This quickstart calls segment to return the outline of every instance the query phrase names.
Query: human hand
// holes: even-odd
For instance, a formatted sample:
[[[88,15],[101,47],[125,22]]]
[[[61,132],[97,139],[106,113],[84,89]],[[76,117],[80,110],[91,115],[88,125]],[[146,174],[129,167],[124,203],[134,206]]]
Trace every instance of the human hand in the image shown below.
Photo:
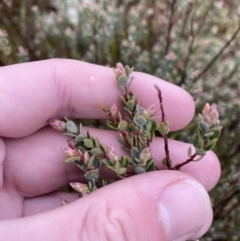
[[[212,219],[212,213],[210,201],[206,191],[214,187],[220,176],[220,168],[218,160],[213,152],[209,152],[200,162],[188,164],[182,168],[183,172],[175,171],[157,171],[139,175],[119,181],[98,190],[83,198],[77,200],[76,194],[55,191],[73,181],[83,181],[83,173],[71,164],[63,164],[66,155],[60,151],[65,146],[68,138],[57,132],[47,125],[47,119],[65,116],[73,118],[105,118],[105,114],[99,106],[99,101],[103,102],[105,106],[111,106],[114,102],[120,107],[119,91],[116,86],[114,72],[109,68],[103,67],[72,60],[47,60],[4,67],[0,68],[0,137],[0,204],[0,238],[4,240],[143,240],[179,240],[196,239],[204,234],[210,226]],[[131,87],[143,106],[149,106],[154,103],[158,106],[158,99],[153,84],[157,83],[162,90],[163,94],[165,112],[170,124],[170,130],[179,130],[189,123],[194,113],[194,104],[190,96],[183,90],[171,84],[154,77],[141,73],[133,72],[134,81]],[[189,144],[169,140],[170,153],[174,164],[179,163],[185,160]],[[95,129],[91,128],[92,135],[97,136],[103,144],[114,146],[118,153],[122,152],[115,132]],[[162,138],[157,138],[152,145],[152,153],[159,167],[164,156],[163,143]],[[70,204],[60,207],[60,198],[66,199]],[[155,115],[161,115],[158,109]]]

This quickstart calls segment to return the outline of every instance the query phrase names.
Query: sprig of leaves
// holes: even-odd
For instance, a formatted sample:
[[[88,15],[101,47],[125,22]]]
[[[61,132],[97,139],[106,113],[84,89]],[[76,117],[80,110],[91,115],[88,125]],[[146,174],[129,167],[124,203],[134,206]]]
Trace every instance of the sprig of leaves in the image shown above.
[[[146,109],[142,105],[134,93],[129,90],[133,79],[132,75],[133,69],[128,66],[123,67],[119,62],[114,69],[118,87],[123,94],[120,98],[122,102],[125,115],[128,117],[124,119],[122,113],[117,110],[117,106],[114,104],[110,107],[105,107],[101,102],[101,107],[108,118],[107,123],[109,127],[119,133],[118,141],[122,144],[122,148],[129,154],[119,157],[114,147],[102,145],[99,140],[91,135],[89,131],[85,134],[82,130],[82,124],[77,125],[75,122],[65,117],[61,120],[51,119],[49,122],[51,126],[63,132],[64,135],[72,137],[74,141],[68,140],[68,147],[62,148],[67,156],[65,163],[75,163],[84,173],[86,179],[86,183],[70,183],[73,189],[79,192],[81,196],[90,193],[99,188],[114,182],[114,180],[105,179],[101,177],[100,172],[102,166],[104,165],[110,170],[116,173],[119,178],[125,178],[134,175],[159,169],[155,164],[151,152],[151,142],[155,139],[156,132],[162,136],[164,140],[164,147],[166,156],[163,160],[163,164],[169,169],[179,170],[183,166],[192,161],[198,161],[203,158],[207,151],[212,149],[215,145],[221,133],[221,127],[218,118],[217,106],[206,104],[198,124],[198,131],[193,137],[193,144],[195,148],[194,155],[190,146],[188,152],[188,159],[182,163],[172,167],[168,142],[169,123],[164,113],[162,96],[160,88],[156,85],[155,86],[158,95],[162,117],[161,121],[157,122],[154,116],[156,106],[152,105]]]

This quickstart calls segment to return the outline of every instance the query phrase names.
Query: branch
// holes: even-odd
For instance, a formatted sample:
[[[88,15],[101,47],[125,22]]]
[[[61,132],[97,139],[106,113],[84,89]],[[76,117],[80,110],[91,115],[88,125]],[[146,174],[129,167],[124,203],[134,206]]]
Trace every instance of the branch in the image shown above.
[[[197,81],[199,79],[210,69],[217,59],[221,56],[224,51],[231,43],[236,37],[238,34],[240,30],[240,22],[239,25],[237,29],[233,34],[232,36],[219,51],[205,67],[199,74],[198,76],[193,79],[193,81]]]
[[[195,160],[193,159],[198,155],[196,153],[194,154],[188,159],[184,162],[176,165],[172,168],[175,170],[178,170],[183,166]]]
[[[162,134],[162,136],[164,140],[164,146],[166,158],[166,163],[167,167],[169,170],[173,170],[172,166],[171,165],[170,153],[169,150],[168,143],[167,132],[168,132],[167,130],[165,134]],[[160,108],[162,116],[162,123],[166,123],[165,113],[164,110],[163,106],[162,93],[159,87],[156,84],[154,85],[158,93],[159,102],[160,104]]]
[[[165,55],[168,53],[170,47],[171,41],[171,33],[174,22],[174,17],[173,19],[175,10],[175,5],[177,1],[175,0],[173,0],[171,4],[170,5],[170,15],[169,19],[168,30],[166,40]]]

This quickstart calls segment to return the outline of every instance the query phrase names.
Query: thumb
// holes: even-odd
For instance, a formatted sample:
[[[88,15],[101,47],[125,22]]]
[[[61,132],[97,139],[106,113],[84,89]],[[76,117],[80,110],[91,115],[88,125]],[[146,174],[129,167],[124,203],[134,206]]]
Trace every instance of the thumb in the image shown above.
[[[45,213],[16,220],[2,221],[0,235],[2,237],[6,237],[10,240],[26,240],[26,234],[29,240],[100,240],[114,240],[118,241],[135,240],[163,240],[167,240],[182,241],[199,238],[206,232],[210,225],[212,220],[212,211],[209,197],[206,191],[200,184],[187,174],[176,171],[156,171],[156,172],[141,174],[109,185],[96,191],[89,195],[63,207]]]

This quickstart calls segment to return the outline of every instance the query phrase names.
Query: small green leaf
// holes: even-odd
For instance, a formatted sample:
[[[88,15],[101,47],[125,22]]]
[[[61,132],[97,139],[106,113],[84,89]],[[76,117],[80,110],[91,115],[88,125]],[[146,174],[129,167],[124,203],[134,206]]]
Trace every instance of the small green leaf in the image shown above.
[[[76,135],[75,140],[77,142],[81,142],[85,139],[85,135],[83,134],[81,134],[77,136]]]
[[[122,167],[127,168],[129,164],[128,159],[127,160],[126,156],[122,156],[120,162]]]
[[[212,134],[211,137],[208,138],[212,140],[214,139],[218,139],[221,135],[221,130],[217,129],[214,129],[213,127],[212,131],[214,132],[213,136]]]
[[[199,158],[195,159],[194,158],[194,162],[197,162],[201,160],[201,158],[202,160],[204,156],[200,156]]]
[[[82,153],[84,153],[86,149],[85,148],[83,145],[82,147],[83,143],[76,143],[75,146],[75,148],[79,149]]]
[[[129,89],[133,81],[133,77],[131,78],[130,78],[127,88]]]
[[[125,95],[126,91],[125,88],[123,87],[125,86],[123,86],[118,83],[118,87]]]
[[[124,174],[117,174],[117,176],[123,179],[124,178],[126,178],[126,175]]]
[[[148,121],[146,125],[146,129],[149,131],[151,131],[152,125],[152,121]]]
[[[130,94],[129,92],[130,99],[135,102],[136,100],[136,95],[131,92]]]
[[[113,166],[109,165],[106,165],[107,168],[112,171],[116,172],[116,170]]]
[[[193,146],[197,148],[198,146],[198,134],[194,134],[192,140],[192,144],[195,145]]]
[[[214,133],[215,132],[208,132],[204,134],[204,137],[208,138],[212,136]]]
[[[66,128],[68,132],[72,133],[76,133],[77,132],[77,128],[76,124],[72,121],[68,120],[66,123]]]
[[[147,166],[146,167],[146,172],[154,171],[155,170],[155,166],[154,161],[153,159],[150,159]]]
[[[217,142],[218,139],[214,139],[212,140],[208,140],[207,144],[205,148],[206,151],[212,150],[215,146]]]
[[[113,122],[108,120],[107,123],[108,126],[112,129],[117,130],[117,128]]]
[[[199,135],[198,142],[198,148],[203,149],[204,147],[204,141],[202,137],[200,136]]]
[[[158,126],[158,130],[162,136],[167,135],[169,130],[169,123],[167,122],[160,122]]]
[[[138,115],[141,115],[144,109],[144,108],[139,105],[139,102],[136,107],[136,111]]]
[[[94,147],[93,146],[93,141],[92,140],[87,138],[88,139],[84,139],[84,143],[85,147],[90,148]]]
[[[71,163],[77,161],[81,160],[80,159],[80,157],[78,156],[72,156],[74,157],[70,157],[63,162],[65,163],[68,164],[66,163]]]
[[[125,86],[126,85],[128,80],[127,76],[122,75],[118,77],[120,78],[117,79],[118,84],[122,86]]]
[[[165,166],[167,166],[167,161],[166,157],[162,160],[162,164]]]
[[[86,167],[82,162],[78,161],[75,162],[75,163],[77,167],[78,167],[85,172],[87,171]]]
[[[94,148],[90,150],[91,155],[100,156],[102,153],[101,149],[99,148]]]
[[[206,153],[206,151],[202,149],[196,149],[196,154],[203,157]]]
[[[127,114],[130,119],[132,119],[132,112],[126,107],[124,107],[124,110],[126,114]]]
[[[131,156],[134,161],[136,157],[137,159],[139,156],[139,151],[137,147],[133,147],[131,150]]]
[[[134,161],[135,164],[141,164],[138,166],[143,166],[141,160],[140,160],[137,158],[135,158]]]
[[[209,145],[206,146],[205,149],[207,151],[211,150],[215,147],[216,143],[216,142]]]
[[[82,131],[82,123],[80,123],[79,126],[79,132],[81,135]]]
[[[90,139],[91,139],[91,135],[88,129],[87,134],[87,138]]]
[[[87,168],[90,169],[92,168],[95,158],[95,155],[93,155],[90,159],[87,164]]]
[[[130,130],[134,131],[132,132],[135,133],[139,131],[139,127],[134,124],[135,123],[130,123],[129,126]]]
[[[142,167],[136,166],[134,170],[136,174],[139,174],[144,173],[147,171]]]
[[[149,131],[147,130],[143,130],[141,134],[141,137],[145,139],[146,141],[146,139],[150,139],[151,136]]]
[[[100,168],[101,166],[101,159],[97,158],[96,157],[93,163],[94,167],[96,168]]]
[[[119,161],[115,161],[113,164],[114,169],[117,170],[120,168],[120,162]]]
[[[125,145],[126,143],[123,137],[119,137],[118,140],[122,145]]]
[[[133,100],[129,100],[126,104],[126,107],[132,111],[133,111],[135,104]]]
[[[63,135],[75,138],[76,136],[76,134],[71,133],[67,132],[65,133],[63,133]]]
[[[110,160],[108,159],[102,159],[102,161],[107,167],[107,165],[112,166],[112,164]]]
[[[127,129],[127,125],[128,125],[126,121],[125,120],[121,120],[118,125],[118,129],[121,131],[125,131]]]
[[[199,129],[203,132],[201,133],[205,133],[209,131],[209,126],[206,122],[202,121],[201,120],[198,124]]]
[[[122,95],[120,98],[122,101],[125,106],[127,102],[126,101],[124,97]]]
[[[133,122],[134,120],[134,123],[140,127],[143,127],[147,122],[146,118],[144,116],[140,115],[136,116],[138,117],[134,117]]]
[[[116,173],[118,173],[116,174],[122,176],[124,173],[124,177],[127,169],[122,167],[118,169]]]
[[[191,147],[189,147],[187,152],[187,156],[190,157],[191,157],[191,153],[192,153]]]
[[[155,137],[155,133],[153,132],[152,131],[150,138],[150,142],[152,142],[153,141]]]
[[[196,134],[194,134],[192,141],[192,143],[194,146],[195,147],[198,149],[203,149],[204,147],[204,141],[200,135]]]
[[[94,140],[96,147],[101,148],[101,145],[98,139],[99,138],[94,138]]]
[[[84,176],[85,176],[87,180],[90,180],[99,178],[99,169],[93,169],[95,170],[91,170],[87,172],[86,172]]]
[[[128,142],[132,145],[133,145],[133,137],[130,135],[128,135],[127,138]]]

